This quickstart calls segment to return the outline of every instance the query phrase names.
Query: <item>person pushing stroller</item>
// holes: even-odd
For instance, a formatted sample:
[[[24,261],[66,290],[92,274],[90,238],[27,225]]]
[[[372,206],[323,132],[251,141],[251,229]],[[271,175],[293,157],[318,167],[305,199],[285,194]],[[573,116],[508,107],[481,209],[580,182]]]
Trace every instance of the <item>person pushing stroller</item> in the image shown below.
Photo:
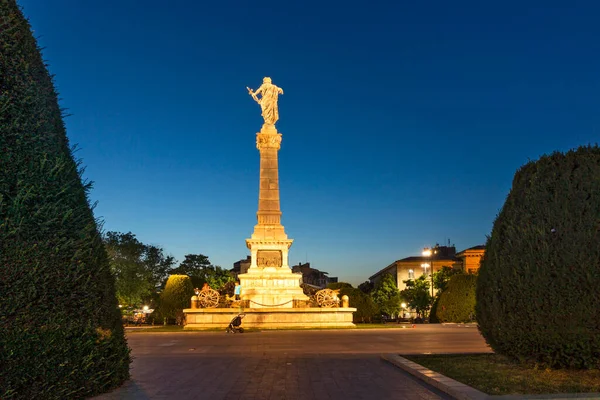
[[[226,329],[226,333],[242,333],[245,331],[244,330],[241,326],[242,320],[245,316],[245,314],[241,313],[234,317],[230,322],[227,328]]]

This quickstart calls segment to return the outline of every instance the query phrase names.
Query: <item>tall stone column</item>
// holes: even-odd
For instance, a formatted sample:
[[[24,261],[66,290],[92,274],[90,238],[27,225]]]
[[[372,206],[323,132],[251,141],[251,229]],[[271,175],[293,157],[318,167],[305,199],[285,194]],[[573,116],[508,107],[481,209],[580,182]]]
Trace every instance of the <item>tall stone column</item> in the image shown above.
[[[251,308],[292,308],[295,300],[308,300],[301,287],[302,275],[291,271],[288,261],[288,254],[293,240],[288,238],[281,221],[278,167],[278,153],[281,143],[281,135],[273,125],[265,124],[256,137],[256,145],[260,154],[259,196],[257,216],[257,223],[250,238],[245,241],[251,253],[251,264],[247,273],[238,275],[242,289],[242,299],[248,301]]]
[[[257,223],[250,238],[246,240],[246,244],[251,253],[251,264],[246,274],[238,275],[242,289],[241,300],[247,300],[250,308],[292,308],[295,302],[308,300],[301,287],[302,274],[292,273],[288,261],[288,253],[293,240],[288,238],[281,223],[278,166],[278,153],[281,143],[281,134],[276,131],[275,124],[279,118],[277,102],[278,96],[284,93],[282,89],[273,84],[269,77],[264,77],[262,85],[255,91],[247,87],[250,96],[260,105],[264,123],[260,131],[256,136],[256,145],[260,154],[259,198],[257,216]]]
[[[281,144],[282,136],[276,129],[274,125],[265,124],[256,136],[256,145],[260,155],[259,199],[258,203],[257,220],[252,237],[246,240],[247,246],[252,251],[252,262],[250,268],[267,268],[271,270],[278,268],[289,268],[288,261],[288,251],[293,241],[292,239],[288,239],[281,221],[278,168],[278,153]]]

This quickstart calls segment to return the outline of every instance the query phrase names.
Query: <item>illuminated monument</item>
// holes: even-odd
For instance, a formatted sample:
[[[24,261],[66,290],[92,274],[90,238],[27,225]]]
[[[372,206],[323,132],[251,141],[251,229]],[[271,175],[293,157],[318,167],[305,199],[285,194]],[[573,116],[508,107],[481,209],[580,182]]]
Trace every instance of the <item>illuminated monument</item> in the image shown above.
[[[249,307],[283,307],[292,308],[295,300],[309,300],[300,286],[302,275],[292,273],[288,263],[288,253],[293,240],[288,238],[281,223],[281,216],[278,171],[278,154],[283,136],[276,131],[275,122],[279,119],[278,108],[278,95],[284,93],[282,89],[273,84],[267,76],[260,87],[255,91],[248,89],[250,95],[261,106],[264,123],[259,133],[256,134],[256,145],[260,153],[259,199],[258,204],[257,221],[250,239],[246,239],[246,244],[251,253],[251,264],[247,273],[238,276],[243,290],[242,299],[250,302]]]
[[[323,327],[354,327],[351,316],[357,309],[348,307],[348,299],[342,300],[342,308],[336,294],[328,289],[317,292],[314,299],[309,299],[301,289],[302,274],[292,273],[288,263],[288,254],[293,240],[288,238],[281,221],[278,168],[278,154],[283,136],[275,129],[275,124],[279,118],[278,109],[278,97],[284,91],[272,83],[270,78],[265,77],[260,87],[255,91],[248,88],[248,92],[261,107],[264,123],[260,131],[256,135],[256,145],[260,154],[259,196],[257,218],[257,223],[250,238],[246,240],[246,245],[251,253],[251,264],[246,273],[238,275],[242,289],[241,300],[223,304],[216,290],[202,291],[192,298],[191,308],[183,310],[186,315],[185,330],[219,328],[225,328],[235,315],[244,312],[243,326],[247,328],[261,328],[272,329],[296,327],[300,328]]]

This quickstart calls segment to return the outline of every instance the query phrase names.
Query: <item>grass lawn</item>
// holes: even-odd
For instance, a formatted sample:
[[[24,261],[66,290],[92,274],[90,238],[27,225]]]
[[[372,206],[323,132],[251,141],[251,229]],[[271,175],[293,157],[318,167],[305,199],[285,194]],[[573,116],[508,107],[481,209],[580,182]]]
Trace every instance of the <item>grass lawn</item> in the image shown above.
[[[494,354],[479,354],[475,355],[401,355],[404,357],[425,367],[491,395],[518,394],[584,393],[600,392],[600,370],[561,370],[539,369],[532,365],[526,366],[515,363],[505,357]]]

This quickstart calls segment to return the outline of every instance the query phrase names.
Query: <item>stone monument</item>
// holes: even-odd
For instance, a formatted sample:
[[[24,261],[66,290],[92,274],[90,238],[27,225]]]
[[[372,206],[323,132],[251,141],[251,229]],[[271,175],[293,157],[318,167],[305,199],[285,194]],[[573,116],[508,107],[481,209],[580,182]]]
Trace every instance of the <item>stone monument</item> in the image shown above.
[[[277,132],[275,124],[279,118],[278,107],[278,96],[284,93],[282,89],[273,84],[270,78],[265,77],[261,86],[255,91],[247,87],[250,96],[261,106],[264,123],[260,131],[256,135],[256,145],[260,155],[259,197],[258,203],[257,222],[250,238],[246,240],[246,244],[251,253],[251,264],[247,272],[238,276],[242,287],[242,300],[248,301],[251,308],[272,307],[281,307],[292,308],[295,301],[304,301],[309,300],[300,286],[303,275],[292,273],[288,263],[288,253],[293,240],[288,238],[281,221],[278,169],[278,153],[282,139],[282,134]]]
[[[256,143],[260,156],[259,199],[258,203],[257,222],[250,238],[245,241],[251,253],[251,264],[246,273],[238,275],[241,286],[241,300],[224,307],[219,306],[219,293],[213,289],[211,293],[215,299],[192,297],[191,308],[183,310],[186,316],[185,330],[225,328],[234,317],[241,313],[245,315],[243,322],[244,327],[266,329],[293,328],[349,328],[354,327],[352,315],[356,308],[349,307],[348,298],[342,299],[341,308],[336,293],[325,294],[331,290],[322,290],[315,295],[318,305],[312,304],[301,288],[302,274],[292,273],[288,263],[288,253],[293,240],[288,238],[281,221],[278,168],[278,153],[283,135],[277,131],[275,124],[279,118],[278,109],[278,97],[284,91],[272,83],[270,78],[264,78],[263,83],[256,91],[247,88],[250,95],[260,105],[264,122],[260,131],[256,135]],[[319,302],[319,293],[328,297]],[[204,295],[200,292],[199,297]]]

